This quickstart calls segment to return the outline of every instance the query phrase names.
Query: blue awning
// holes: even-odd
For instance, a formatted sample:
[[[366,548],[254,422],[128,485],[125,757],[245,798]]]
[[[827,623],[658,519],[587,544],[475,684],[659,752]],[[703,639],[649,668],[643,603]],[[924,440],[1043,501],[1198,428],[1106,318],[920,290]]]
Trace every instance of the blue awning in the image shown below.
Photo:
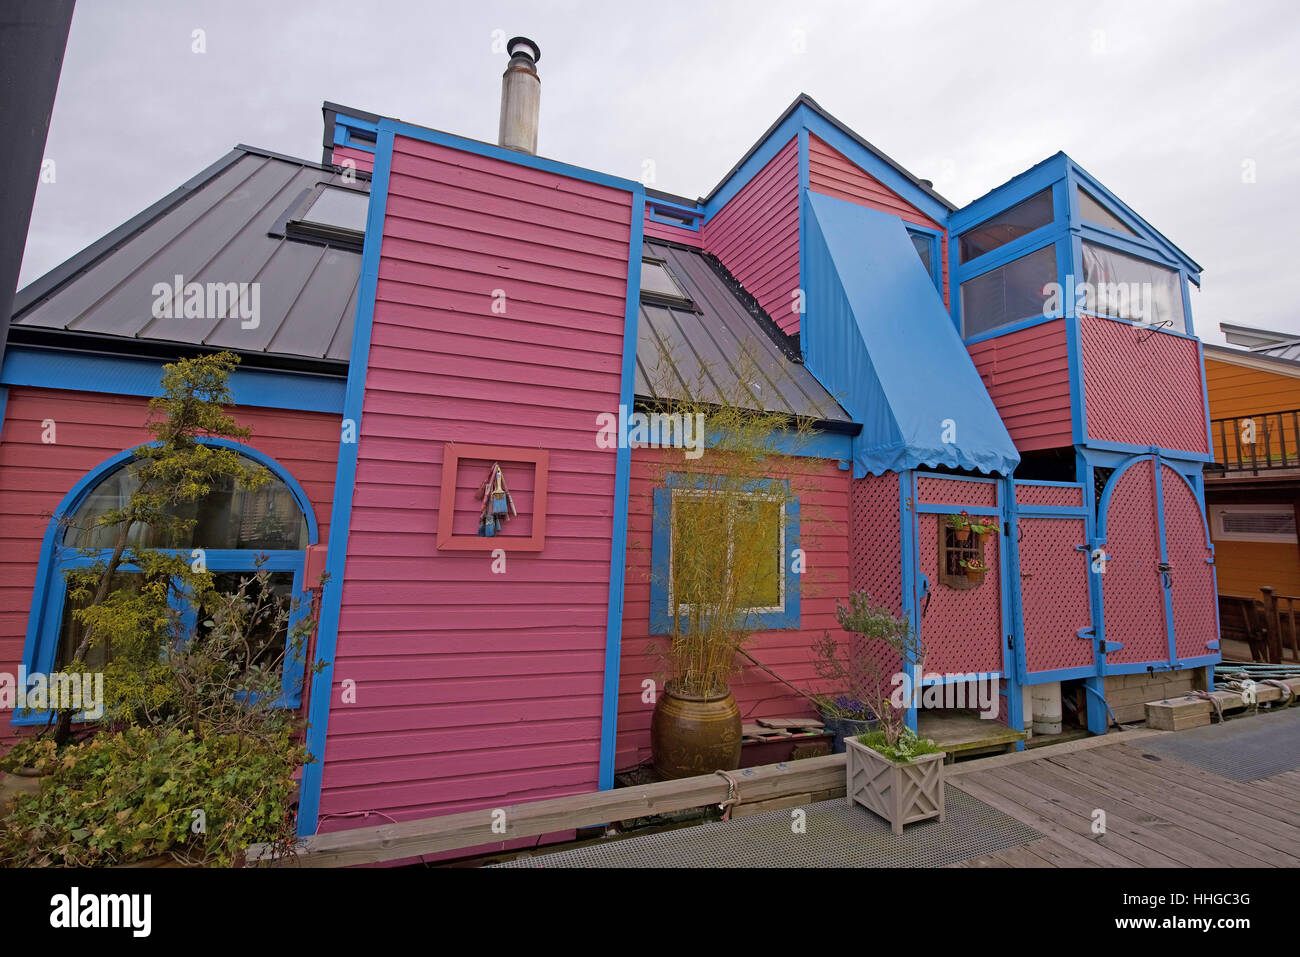
[[[864,429],[854,441],[855,475],[873,474],[939,465],[1009,475],[1020,461],[1018,453],[901,219],[846,201],[808,191],[804,193],[807,314],[803,323],[807,366]]]

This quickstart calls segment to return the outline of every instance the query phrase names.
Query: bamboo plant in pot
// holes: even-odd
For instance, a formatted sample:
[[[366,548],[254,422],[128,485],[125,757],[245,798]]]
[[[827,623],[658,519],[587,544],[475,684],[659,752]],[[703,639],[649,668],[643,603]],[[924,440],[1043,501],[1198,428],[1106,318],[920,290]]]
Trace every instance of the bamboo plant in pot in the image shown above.
[[[711,439],[695,458],[670,449],[661,453],[662,482],[670,503],[671,547],[666,568],[660,568],[669,608],[666,650],[658,646],[667,680],[656,697],[651,732],[654,769],[665,778],[679,778],[739,767],[742,737],[741,714],[731,690],[731,680],[749,637],[763,626],[763,611],[781,603],[789,556],[784,553],[787,506],[792,500],[791,482],[781,474],[788,461],[775,448],[776,441],[798,441],[809,432],[809,423],[743,408],[743,396],[722,403],[678,400],[660,402],[655,408],[662,414],[679,414]]]
[[[848,606],[838,606],[837,615],[843,629],[868,641],[876,653],[859,655],[858,662],[863,671],[859,684],[878,719],[876,729],[846,740],[847,791],[850,798],[890,822],[894,834],[901,834],[905,824],[936,817],[942,822],[945,816],[943,770],[945,753],[930,741],[921,739],[906,726],[907,694],[914,689],[913,678],[923,673],[923,644],[908,620],[872,603],[870,596],[860,592],[851,595]]]

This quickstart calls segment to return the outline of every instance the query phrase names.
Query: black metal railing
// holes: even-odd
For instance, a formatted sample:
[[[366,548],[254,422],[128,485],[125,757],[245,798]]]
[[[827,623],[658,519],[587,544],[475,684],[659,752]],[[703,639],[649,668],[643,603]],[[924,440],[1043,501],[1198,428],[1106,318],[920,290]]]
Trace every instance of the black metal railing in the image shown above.
[[[1210,467],[1226,473],[1250,472],[1255,474],[1267,470],[1300,468],[1300,409],[1215,419],[1211,423],[1211,434],[1214,440],[1215,454],[1215,465]]]

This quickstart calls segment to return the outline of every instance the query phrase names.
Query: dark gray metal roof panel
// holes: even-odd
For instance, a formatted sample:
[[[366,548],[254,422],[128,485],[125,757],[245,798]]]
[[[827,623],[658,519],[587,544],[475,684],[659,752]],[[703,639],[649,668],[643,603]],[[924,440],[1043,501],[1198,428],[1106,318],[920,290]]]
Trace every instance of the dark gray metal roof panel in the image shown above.
[[[32,285],[39,294],[22,297],[12,325],[65,331],[71,335],[87,335],[229,349],[243,353],[347,362],[362,255],[357,250],[272,235],[294,201],[321,182],[337,182],[337,175],[312,163],[241,147],[226,161],[209,168],[206,181],[193,180],[134,220]],[[155,318],[152,313],[155,283],[172,284],[178,274],[185,283],[258,283],[259,314],[257,327],[245,329],[238,315],[221,318]]]
[[[647,299],[640,304],[635,389],[637,396],[648,399],[693,397],[714,402],[738,398],[753,408],[846,423],[853,421],[804,365],[789,359],[723,278],[718,268],[700,251],[665,243],[645,242],[643,254],[663,261],[698,310]]]

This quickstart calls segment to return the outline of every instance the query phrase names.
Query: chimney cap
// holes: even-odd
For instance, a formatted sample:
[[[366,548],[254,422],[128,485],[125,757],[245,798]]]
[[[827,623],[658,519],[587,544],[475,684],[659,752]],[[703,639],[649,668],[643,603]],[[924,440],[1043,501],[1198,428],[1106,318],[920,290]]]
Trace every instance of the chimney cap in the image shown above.
[[[511,57],[522,55],[528,57],[532,62],[536,63],[540,61],[540,48],[535,42],[528,38],[520,36],[515,36],[506,43],[507,51]]]

